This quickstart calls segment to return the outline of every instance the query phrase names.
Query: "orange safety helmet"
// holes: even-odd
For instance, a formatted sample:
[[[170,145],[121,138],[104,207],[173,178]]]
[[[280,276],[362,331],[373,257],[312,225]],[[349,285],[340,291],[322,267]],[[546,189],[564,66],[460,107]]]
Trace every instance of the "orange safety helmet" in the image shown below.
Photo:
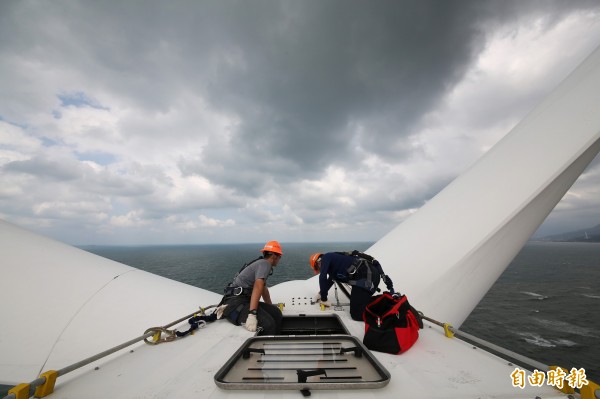
[[[282,257],[282,252],[280,244],[276,241],[270,241],[265,244],[265,245],[261,252],[270,252],[278,254]]]
[[[309,261],[310,265],[313,270],[315,274],[319,274],[319,266],[317,265],[317,261],[322,255],[322,253],[315,253],[311,255]]]

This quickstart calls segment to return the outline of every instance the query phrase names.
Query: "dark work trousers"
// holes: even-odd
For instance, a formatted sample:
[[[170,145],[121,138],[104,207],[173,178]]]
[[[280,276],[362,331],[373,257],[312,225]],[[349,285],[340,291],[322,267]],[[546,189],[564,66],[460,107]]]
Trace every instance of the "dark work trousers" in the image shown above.
[[[365,308],[370,302],[379,285],[381,279],[378,270],[372,268],[372,283],[374,288],[374,292],[356,285],[352,285],[350,296],[350,315],[353,320],[363,321],[363,313]],[[360,281],[364,281],[367,277],[367,273],[363,267],[358,272],[355,278]]]
[[[363,313],[365,308],[371,300],[373,294],[368,290],[359,287],[353,286],[350,295],[350,313],[352,320],[363,321]]]
[[[262,329],[261,335],[278,335],[281,330],[282,320],[283,316],[279,308],[275,305],[259,302],[257,313],[258,326]],[[228,305],[228,308],[226,309],[224,314],[231,323],[238,325],[245,322],[249,314],[250,296],[237,296],[225,297],[222,303]]]

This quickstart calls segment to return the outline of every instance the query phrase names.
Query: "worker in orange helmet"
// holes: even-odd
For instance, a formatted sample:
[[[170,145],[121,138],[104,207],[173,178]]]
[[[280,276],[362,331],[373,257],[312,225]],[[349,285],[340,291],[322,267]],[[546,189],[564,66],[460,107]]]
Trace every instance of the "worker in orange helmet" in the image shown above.
[[[364,309],[371,300],[372,295],[379,290],[377,285],[383,280],[391,294],[395,293],[392,281],[384,272],[379,262],[371,256],[358,251],[347,252],[313,253],[309,259],[309,263],[315,274],[320,274],[319,279],[320,292],[314,298],[314,302],[319,302],[326,306],[332,306],[328,299],[328,292],[335,282],[348,283],[352,288],[350,295],[350,315],[355,320],[361,320]]]
[[[265,335],[278,335],[281,329],[282,313],[277,306],[273,305],[266,282],[268,277],[273,273],[273,268],[276,267],[283,254],[280,244],[276,241],[268,241],[261,251],[262,256],[244,265],[234,278],[233,282],[225,288],[225,294],[220,305],[226,305],[221,311],[223,316],[236,325],[243,323],[247,330],[254,332],[260,327]],[[261,297],[264,302],[260,301]]]

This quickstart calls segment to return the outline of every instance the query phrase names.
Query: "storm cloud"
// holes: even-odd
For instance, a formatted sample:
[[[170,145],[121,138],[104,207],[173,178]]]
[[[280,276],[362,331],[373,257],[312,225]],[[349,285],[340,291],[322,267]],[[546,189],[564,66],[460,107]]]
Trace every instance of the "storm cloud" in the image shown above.
[[[2,218],[74,244],[263,241],[376,240],[409,216],[484,153],[600,44],[600,5],[595,1],[399,1],[389,2],[337,1],[315,2],[281,1],[174,1],[170,2],[36,1],[6,1],[0,3],[0,174],[0,214]],[[600,165],[595,162],[550,217],[542,232],[548,233],[597,223],[599,200]]]

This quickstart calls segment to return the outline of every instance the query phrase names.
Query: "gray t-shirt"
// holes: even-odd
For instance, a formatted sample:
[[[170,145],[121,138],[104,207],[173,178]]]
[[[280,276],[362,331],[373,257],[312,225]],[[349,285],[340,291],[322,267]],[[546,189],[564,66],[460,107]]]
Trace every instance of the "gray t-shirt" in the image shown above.
[[[258,279],[264,279],[265,283],[271,271],[272,266],[268,261],[264,259],[260,259],[245,268],[240,274],[236,276],[232,285],[244,288],[252,289],[257,278]]]

